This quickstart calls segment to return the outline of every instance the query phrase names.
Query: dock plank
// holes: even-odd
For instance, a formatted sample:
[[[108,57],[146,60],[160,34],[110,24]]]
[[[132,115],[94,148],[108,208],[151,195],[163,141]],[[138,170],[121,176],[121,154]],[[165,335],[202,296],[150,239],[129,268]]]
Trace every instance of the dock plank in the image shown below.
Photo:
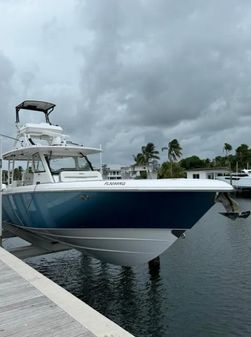
[[[71,337],[96,337],[94,335],[55,304],[38,290],[32,286],[9,267],[0,260],[0,337],[43,337],[47,336],[60,337],[64,336]]]
[[[0,337],[88,337],[135,337],[120,327],[115,323],[105,317],[49,279],[1,247],[0,248]]]

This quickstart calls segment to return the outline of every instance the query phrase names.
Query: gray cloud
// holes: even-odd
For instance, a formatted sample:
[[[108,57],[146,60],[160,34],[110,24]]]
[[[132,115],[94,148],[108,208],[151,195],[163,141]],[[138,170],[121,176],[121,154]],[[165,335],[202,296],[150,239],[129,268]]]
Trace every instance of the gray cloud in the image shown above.
[[[179,139],[185,155],[197,154],[203,156],[212,156],[221,153],[224,142],[229,142],[236,146],[241,143],[251,144],[251,134],[245,130],[250,122],[251,90],[251,8],[250,1],[237,2],[233,0],[202,2],[198,0],[179,1],[163,0],[154,1],[134,0],[107,0],[65,1],[52,3],[47,0],[40,5],[23,0],[22,6],[12,2],[4,7],[9,14],[13,6],[18,6],[24,17],[35,17],[36,20],[26,21],[23,26],[19,20],[16,24],[21,30],[20,34],[11,26],[7,19],[0,24],[8,28],[13,40],[3,42],[3,49],[14,65],[6,80],[9,92],[3,96],[12,98],[7,102],[13,102],[11,90],[14,76],[18,101],[27,98],[33,98],[55,101],[59,107],[54,114],[53,120],[63,126],[78,142],[96,146],[102,143],[106,151],[105,160],[109,162],[122,163],[130,162],[133,154],[137,153],[145,143],[152,141],[160,148],[166,145],[173,138]],[[0,58],[0,70],[5,71],[4,60]]]
[[[128,142],[139,134],[139,139],[150,140],[146,135],[155,134],[156,139],[151,139],[157,144],[170,141],[170,137],[165,137],[168,132],[182,141],[194,137],[194,133],[208,139],[211,135],[238,127],[241,129],[241,117],[250,114],[250,93],[251,77],[250,56],[251,44],[249,19],[251,15],[251,6],[247,0],[240,5],[233,1],[203,3],[199,1],[178,2],[168,1],[108,1],[87,1],[81,11],[83,24],[93,37],[91,43],[82,49],[84,64],[82,71],[81,87],[83,94],[81,101],[83,120],[88,115],[89,124],[84,131],[96,129],[98,137],[107,143],[108,147],[115,148],[108,139],[111,135],[117,139],[121,134],[121,140],[125,141],[123,135],[126,128],[131,128],[131,132],[128,136]],[[180,134],[174,134],[171,129],[179,131],[179,125],[183,122],[184,129],[180,128]],[[212,153],[221,145],[212,143]],[[199,145],[196,151],[203,154],[203,146]],[[122,145],[117,141],[117,147]],[[245,142],[251,141],[250,137]]]
[[[14,72],[14,68],[13,66],[6,56],[0,51],[0,75],[1,73],[0,79],[0,83],[1,99],[2,103],[6,106],[8,101],[8,97],[13,94],[13,91],[11,83],[13,76]]]
[[[13,134],[13,127],[11,127],[12,116],[10,112],[12,108],[13,99],[15,96],[14,85],[13,80],[15,72],[14,66],[8,58],[4,54],[0,49],[0,93],[1,97],[0,110],[1,122],[0,133],[6,134],[11,133]],[[6,147],[5,141],[3,147],[3,149],[7,148]]]

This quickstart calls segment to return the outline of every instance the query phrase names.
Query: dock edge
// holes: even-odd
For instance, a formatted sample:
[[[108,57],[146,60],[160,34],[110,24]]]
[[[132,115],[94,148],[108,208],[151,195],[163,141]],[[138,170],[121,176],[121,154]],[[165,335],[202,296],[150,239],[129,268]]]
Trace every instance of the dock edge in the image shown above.
[[[0,260],[11,268],[24,279],[37,289],[54,303],[87,329],[98,337],[134,337],[134,336],[109,319],[104,316],[54,282],[43,275],[18,258],[13,255],[1,247],[0,248]]]

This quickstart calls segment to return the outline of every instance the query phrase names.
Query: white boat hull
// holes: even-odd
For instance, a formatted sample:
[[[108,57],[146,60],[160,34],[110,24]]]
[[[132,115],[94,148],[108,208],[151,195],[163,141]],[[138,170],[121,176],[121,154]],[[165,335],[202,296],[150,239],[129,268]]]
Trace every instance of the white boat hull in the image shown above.
[[[3,194],[3,219],[9,223],[26,230],[46,235],[52,239],[63,243],[107,262],[123,265],[133,265],[147,262],[163,253],[177,238],[171,231],[181,231],[189,229],[213,206],[216,191],[224,191],[233,190],[230,185],[217,181],[206,181],[200,182],[182,179],[180,180],[128,181],[110,182],[104,181],[69,183],[39,184],[35,186],[24,186],[8,189]]]
[[[176,241],[177,237],[171,233],[171,229],[125,229],[121,228],[117,229],[99,229],[52,229],[48,230],[38,229],[32,229],[32,232],[42,234],[53,240],[61,242],[92,256],[104,261],[115,264],[124,265],[135,265],[145,263],[153,259],[161,254],[167,249]]]
[[[238,177],[236,176],[232,178],[227,177],[223,177],[217,178],[217,179],[225,182],[230,184],[236,189],[241,189],[239,190],[245,189],[250,190],[251,188],[251,176],[242,177]]]

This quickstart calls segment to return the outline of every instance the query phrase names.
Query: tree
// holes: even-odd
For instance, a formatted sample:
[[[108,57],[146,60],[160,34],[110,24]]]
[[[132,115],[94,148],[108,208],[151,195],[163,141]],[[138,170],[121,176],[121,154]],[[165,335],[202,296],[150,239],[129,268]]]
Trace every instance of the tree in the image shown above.
[[[205,167],[210,167],[211,165],[211,160],[209,158],[205,158],[207,159],[203,160],[205,163]]]
[[[172,166],[173,162],[177,160],[177,159],[181,157],[182,153],[182,148],[179,143],[177,139],[174,139],[168,143],[168,147],[164,147],[163,146],[162,151],[167,150],[168,152],[168,158],[171,164],[171,177],[172,175]]]
[[[174,139],[168,143],[168,147],[163,147],[161,151],[168,150],[168,158],[170,162],[176,161],[177,159],[181,157],[182,153],[182,148],[179,143],[177,139]]]
[[[136,165],[144,165],[146,164],[145,159],[145,158],[142,153],[138,153],[137,155],[133,155],[134,160]]]
[[[224,167],[226,164],[226,158],[221,156],[217,156],[214,158],[213,165],[214,163],[214,167]]]
[[[224,143],[224,146],[223,151],[225,151],[225,161],[224,165],[230,166],[229,167],[231,170],[231,164],[229,154],[232,150],[232,146],[230,144],[226,143]]]
[[[238,163],[239,168],[246,168],[249,163],[251,159],[251,149],[249,149],[248,145],[244,144],[241,144],[236,150],[236,160]]]
[[[232,146],[230,144],[226,143],[224,143],[224,148],[223,149],[225,152],[226,158],[228,156],[229,152],[233,151],[232,150]]]
[[[168,178],[184,178],[185,176],[185,169],[177,162],[164,162],[158,172],[158,177],[159,179]]]
[[[160,152],[155,149],[155,145],[153,143],[149,143],[145,146],[142,146],[142,154],[145,160],[146,165],[150,165],[148,164],[154,159],[159,159],[158,153]]]
[[[148,166],[150,162],[154,159],[159,159],[159,155],[158,157],[159,151],[158,152],[155,148],[155,146],[153,143],[149,143],[145,146],[142,146],[142,152],[137,154],[136,156],[134,155],[133,157],[137,165],[146,165]]]
[[[22,176],[23,168],[20,166],[17,167],[19,168],[15,168],[14,171],[14,176],[13,180],[22,180]]]
[[[158,157],[159,151],[157,151],[154,144],[153,143],[149,143],[145,146],[142,146],[141,151],[142,149],[142,153],[138,153],[135,157],[135,154],[133,157],[136,163],[136,165],[145,165],[147,170],[147,172],[149,172],[149,168],[150,162],[151,164],[154,159],[159,159],[159,155]]]
[[[190,169],[198,168],[202,168],[206,166],[205,160],[200,159],[199,157],[194,155],[194,156],[189,157],[185,158],[180,161],[180,164],[183,168],[187,170]]]

